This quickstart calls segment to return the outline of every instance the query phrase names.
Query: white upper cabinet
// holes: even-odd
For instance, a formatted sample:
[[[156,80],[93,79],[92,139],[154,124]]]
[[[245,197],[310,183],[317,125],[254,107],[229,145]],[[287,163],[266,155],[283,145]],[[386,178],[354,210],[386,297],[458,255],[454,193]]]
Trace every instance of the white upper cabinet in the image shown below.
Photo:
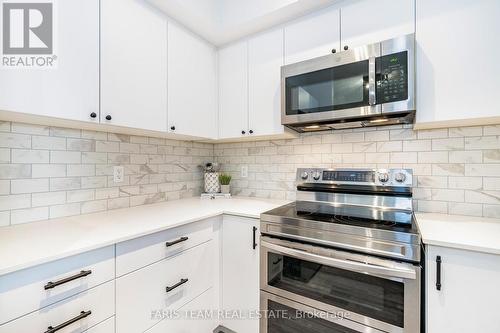
[[[217,138],[217,109],[216,96],[217,92],[216,67],[216,51],[214,47],[176,24],[169,22],[168,28],[168,128],[169,132],[208,138]]]
[[[219,50],[218,56],[219,64],[218,68],[219,72],[219,136],[221,139],[228,138],[235,138],[245,136],[248,131],[248,45],[247,41],[242,41]]]
[[[283,29],[278,29],[256,36],[248,41],[249,95],[249,131],[250,135],[271,135],[285,132],[281,122],[281,67],[283,64]]]
[[[284,38],[284,42],[285,64],[289,64],[313,58],[330,54],[334,48],[337,52],[340,50],[340,12],[338,8],[331,7],[310,15],[291,23],[285,27]],[[359,23],[359,16],[355,21]]]
[[[350,3],[341,9],[341,25],[342,51],[347,46],[350,48],[378,42],[403,35],[410,34],[415,32],[415,0],[364,0]]]
[[[495,333],[500,332],[500,320],[498,316],[498,310],[500,306],[500,256],[496,255],[432,246],[427,246],[426,261],[426,332],[433,333],[475,332],[488,333]],[[438,281],[437,274],[438,264],[436,260],[439,255],[441,261],[440,268],[441,277],[440,282],[441,286],[439,291],[435,285]]]
[[[496,41],[500,28],[498,19],[500,15],[500,1],[494,0],[460,1],[450,0],[418,0],[416,13],[417,63],[417,123],[438,122],[445,126],[450,126],[450,120],[499,116],[498,99],[498,79],[500,75],[500,46]]]
[[[142,1],[134,0],[101,0],[101,123],[158,131],[166,131],[167,123],[167,18],[159,11]],[[107,120],[108,115],[112,120]]]
[[[54,13],[57,23],[53,32],[54,40],[54,53],[57,57],[56,67],[48,69],[20,68],[0,68],[0,110],[19,112],[82,121],[93,121],[98,122],[99,106],[99,0],[65,0],[58,1]],[[91,113],[95,113],[95,118],[90,117]]]

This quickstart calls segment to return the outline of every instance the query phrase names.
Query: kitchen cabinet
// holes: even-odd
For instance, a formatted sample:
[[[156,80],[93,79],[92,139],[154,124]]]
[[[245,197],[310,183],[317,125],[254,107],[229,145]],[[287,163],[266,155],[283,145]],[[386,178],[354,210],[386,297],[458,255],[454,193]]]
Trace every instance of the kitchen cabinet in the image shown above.
[[[246,41],[242,41],[219,50],[219,139],[225,139],[258,136],[262,137],[288,134],[281,124],[281,67],[283,63],[283,29],[275,29],[256,35]]]
[[[168,130],[173,133],[209,138],[217,138],[217,109],[216,96],[217,92],[216,83],[216,51],[214,47],[176,24],[169,21],[168,29]]]
[[[425,0],[418,0],[416,10],[416,66],[418,70],[417,81],[417,128],[446,127],[457,125],[480,125],[485,123],[473,118],[482,118],[495,117],[498,122],[497,93],[497,79],[500,75],[500,67],[497,62],[500,57],[500,44],[493,42],[491,33],[498,30],[498,18],[500,14],[500,2],[493,0],[463,1],[443,0],[439,1]],[[466,47],[465,41],[470,41],[470,46]]]
[[[496,255],[434,246],[426,246],[426,314],[427,332],[432,333],[474,332],[491,333],[500,331],[500,321],[498,317],[498,309],[500,305],[500,288],[498,284],[500,280],[500,256]],[[438,264],[436,260],[439,256],[441,260],[440,269],[440,277],[441,291],[436,288]]]
[[[166,131],[167,125],[167,18],[159,11],[142,1],[130,0],[101,0],[101,123],[157,131]]]
[[[248,45],[247,41],[241,41],[219,50],[218,58],[219,64],[219,136],[221,138],[238,138],[246,135],[248,130]]]
[[[346,47],[351,48],[379,42],[385,40],[415,32],[415,0],[381,0],[375,1],[367,0],[351,2],[341,8],[341,28],[342,51]]]
[[[283,29],[278,29],[266,32],[250,39],[248,45],[248,130],[251,135],[271,135],[285,132],[284,128],[281,124],[281,67],[283,64]]]
[[[284,60],[285,64],[289,64],[314,58],[330,54],[334,48],[338,53],[340,50],[340,10],[336,7],[331,7],[324,10],[317,12],[286,25],[284,29]],[[356,22],[359,22],[359,18],[357,18]]]
[[[259,310],[259,239],[260,231],[258,219],[253,219],[226,215],[223,217],[222,236],[222,283],[223,287],[222,300],[222,308],[226,311],[240,311],[247,317],[243,318],[228,319],[223,319],[223,326],[240,333],[254,333],[259,331],[259,322],[255,312]]]
[[[48,116],[79,121],[94,122],[99,123],[99,0],[66,0],[57,3],[57,24],[54,30],[54,54],[57,58],[54,68],[0,68],[0,110],[31,114],[39,116]],[[90,117],[95,113],[95,118]]]

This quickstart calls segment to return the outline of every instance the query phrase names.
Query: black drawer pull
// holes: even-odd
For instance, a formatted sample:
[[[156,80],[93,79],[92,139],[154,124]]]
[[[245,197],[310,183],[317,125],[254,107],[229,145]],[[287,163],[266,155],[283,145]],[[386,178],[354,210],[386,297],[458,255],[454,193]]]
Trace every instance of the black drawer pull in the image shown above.
[[[43,333],[53,333],[58,331],[78,321],[91,315],[91,311],[86,311],[88,312],[82,311],[81,311],[80,315],[77,316],[61,324],[54,327],[53,326],[49,326],[47,330]]]
[[[166,247],[169,247],[174,245],[188,240],[188,237],[182,237],[177,240],[170,242],[166,242]]]
[[[66,283],[89,275],[93,272],[91,270],[87,270],[87,271],[82,270],[81,272],[73,276],[65,278],[55,282],[48,282],[44,287],[45,290],[51,289],[55,287]]]
[[[186,277],[185,279],[181,279],[178,283],[170,287],[169,288],[167,285],[166,290],[167,293],[188,282],[188,280]]]
[[[441,290],[441,265],[442,261],[441,256],[437,256],[436,259],[436,288],[438,291]]]
[[[256,239],[256,235],[257,227],[253,226],[253,249],[256,249],[257,245]]]

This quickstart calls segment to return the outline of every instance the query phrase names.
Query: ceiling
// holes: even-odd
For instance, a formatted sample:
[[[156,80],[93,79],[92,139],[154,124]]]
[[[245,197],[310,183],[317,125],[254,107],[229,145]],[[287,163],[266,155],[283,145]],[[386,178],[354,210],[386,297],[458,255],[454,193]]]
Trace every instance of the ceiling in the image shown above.
[[[313,11],[327,6],[340,0],[147,0],[169,16],[216,46],[220,46],[254,33],[264,30],[276,25],[293,19]]]

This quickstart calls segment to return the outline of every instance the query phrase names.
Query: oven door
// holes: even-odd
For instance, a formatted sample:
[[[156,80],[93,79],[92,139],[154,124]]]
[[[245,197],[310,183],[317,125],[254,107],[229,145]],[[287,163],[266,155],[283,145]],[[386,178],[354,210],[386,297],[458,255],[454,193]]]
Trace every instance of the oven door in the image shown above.
[[[382,332],[413,333],[420,333],[420,267],[411,264],[305,244],[277,239],[263,236],[261,240],[260,258],[261,262],[260,281],[261,290],[319,310],[331,313],[345,313],[348,319],[364,326],[374,328]],[[301,333],[315,332],[306,330]],[[354,332],[364,332],[362,329]]]
[[[342,313],[330,313],[316,309],[300,303],[296,302],[262,291],[260,297],[260,307],[263,313],[268,315],[263,316],[260,322],[260,333],[289,333],[293,332],[302,333],[355,333],[359,332],[368,333],[384,333],[382,331],[363,325],[345,318]]]
[[[376,57],[380,55],[380,43],[369,46],[326,56],[282,67],[282,124],[310,123],[355,117],[361,117],[381,113],[381,107],[376,105],[375,95],[376,91]]]

